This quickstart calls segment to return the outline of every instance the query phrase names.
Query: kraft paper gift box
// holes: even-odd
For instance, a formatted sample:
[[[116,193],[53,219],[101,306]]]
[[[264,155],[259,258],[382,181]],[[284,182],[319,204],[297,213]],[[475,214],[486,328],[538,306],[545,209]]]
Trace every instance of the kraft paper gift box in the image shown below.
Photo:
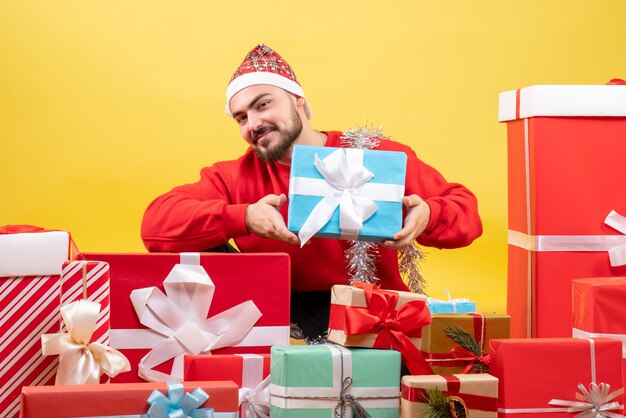
[[[403,204],[406,164],[406,154],[399,152],[295,145],[293,150],[291,167],[288,214],[288,230],[299,234],[303,244],[312,236],[329,238],[356,239],[363,241],[383,241],[389,239],[402,228]]]
[[[78,259],[107,261],[110,265],[111,283],[111,347],[120,350],[129,360],[133,370],[113,378],[112,382],[137,382],[149,380],[183,379],[183,354],[198,354],[269,353],[271,345],[289,344],[290,265],[288,255],[281,253],[263,254],[182,253],[178,254],[78,254]]]
[[[592,416],[590,398],[596,398],[597,407],[605,412],[622,414],[623,394],[614,392],[622,389],[621,346],[619,341],[606,339],[546,338],[528,339],[492,340],[490,344],[491,367],[490,373],[499,379],[498,402],[499,417],[518,417],[531,416],[537,418],[572,416],[576,413],[588,413],[580,416]],[[578,402],[581,409],[567,410]]]
[[[272,418],[306,417],[311,418],[322,417],[326,418],[334,416],[347,417],[353,416],[353,408],[364,408],[372,418],[397,418],[399,413],[400,354],[392,350],[360,349],[350,349],[334,344],[324,345],[290,346],[272,347],[270,381],[271,407],[270,412]]]
[[[473,365],[479,363],[489,365],[489,340],[497,338],[501,339],[509,337],[510,318],[506,315],[486,314],[433,314],[431,324],[424,327],[421,348],[422,353],[436,374],[449,374],[473,372]],[[470,335],[482,348],[482,356],[477,356],[460,349],[460,344],[445,333],[447,327],[453,328],[457,326]]]
[[[428,405],[426,401],[429,390],[438,389],[447,397],[460,403],[466,411],[466,415],[475,418],[497,418],[498,379],[488,374],[458,374],[456,375],[403,376],[401,387],[401,414],[403,418],[421,418],[425,416]]]
[[[17,417],[19,410],[19,396],[22,386],[53,384],[58,361],[57,356],[47,357],[42,355],[40,338],[42,334],[58,332],[60,323],[60,278],[63,262],[70,258],[70,233],[62,231],[46,231],[41,228],[16,225],[0,227],[0,336],[0,411],[4,411],[2,417]]]
[[[232,381],[191,381],[171,386],[163,382],[157,383],[131,383],[100,385],[96,384],[40,387],[25,387],[22,392],[20,418],[57,418],[82,417],[99,418],[112,417],[137,418],[179,416],[211,416],[215,418],[237,418],[237,385]],[[176,412],[181,406],[192,403],[191,411],[199,415],[184,414],[180,411]],[[148,399],[153,403],[163,406],[160,411],[157,406],[147,415],[150,406]],[[197,392],[197,388],[201,388],[208,396],[208,400]],[[211,411],[200,411],[204,408],[212,408],[214,414],[200,415]],[[181,401],[182,393],[187,399]],[[154,390],[161,394],[155,394]],[[167,414],[174,411],[172,415]],[[196,400],[188,396],[193,396]]]
[[[516,337],[568,337],[571,333],[571,281],[576,278],[626,275],[626,256],[617,254],[617,247],[626,244],[626,222],[619,214],[626,215],[626,201],[621,194],[626,180],[622,157],[626,151],[626,85],[539,85],[500,93],[499,121],[507,123],[508,149],[508,217],[509,221],[508,254],[508,312],[511,316],[511,336]],[[615,253],[609,258],[608,251]]]
[[[573,325],[572,336],[581,338],[607,338],[616,339],[622,342],[622,360],[624,381],[626,381],[626,277],[600,277],[596,278],[578,279],[572,282],[573,310]]]
[[[239,388],[240,418],[246,418],[264,417],[257,411],[263,412],[265,416],[269,415],[269,389],[270,355],[243,354],[225,355],[185,355],[184,362],[184,380],[230,380],[235,382]]]
[[[426,304],[427,296],[408,292],[383,290],[371,284],[356,283],[352,286],[338,285],[332,286],[328,340],[344,346],[359,347],[369,347],[381,349],[395,349],[401,353],[403,361],[411,374],[433,374],[419,349],[422,342],[422,328],[430,324],[431,316]]]

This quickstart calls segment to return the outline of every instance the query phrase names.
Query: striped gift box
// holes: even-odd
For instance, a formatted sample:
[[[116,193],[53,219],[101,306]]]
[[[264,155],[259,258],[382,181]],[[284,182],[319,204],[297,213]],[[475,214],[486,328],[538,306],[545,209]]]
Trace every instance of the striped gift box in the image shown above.
[[[0,415],[4,418],[17,417],[19,412],[19,397],[22,386],[53,384],[58,363],[58,356],[42,356],[40,338],[42,334],[59,332],[60,304],[60,275],[47,275],[45,276],[17,276],[0,278]]]
[[[101,310],[91,341],[103,344],[108,346],[110,338],[109,334],[110,328],[110,304],[109,281],[109,267],[108,263],[100,261],[68,261],[63,264],[62,273],[60,283],[61,301],[61,307],[78,300],[85,299],[101,304]],[[59,317],[61,332],[67,332],[64,324],[61,318]]]

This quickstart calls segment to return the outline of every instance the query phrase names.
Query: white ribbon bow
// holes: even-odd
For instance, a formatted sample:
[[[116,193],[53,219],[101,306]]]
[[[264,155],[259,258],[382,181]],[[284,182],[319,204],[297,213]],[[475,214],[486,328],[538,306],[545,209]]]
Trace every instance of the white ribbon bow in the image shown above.
[[[345,153],[340,148],[321,160],[316,153],[314,165],[327,182],[335,189],[323,198],[314,208],[298,233],[302,246],[329,221],[338,205],[340,209],[340,228],[343,233],[354,235],[362,228],[364,222],[376,212],[377,206],[372,199],[361,194],[359,188],[371,180],[375,176],[368,169],[363,166],[363,150],[347,149]],[[354,155],[353,159],[349,157],[350,153]]]
[[[619,266],[626,265],[626,243],[612,248],[608,251],[611,266]],[[615,229],[623,234],[626,234],[626,217],[623,216],[612,210],[609,214],[605,220],[605,224]]]
[[[269,418],[270,410],[270,394],[269,390],[270,382],[270,377],[268,376],[255,387],[251,388],[243,387],[239,389],[239,403],[242,409],[242,418]]]
[[[609,402],[614,398],[621,395],[625,390],[622,388],[610,394],[610,385],[605,383],[595,384],[597,383],[591,383],[588,391],[583,384],[578,384],[579,393],[578,391],[575,396],[580,401],[573,401],[554,399],[549,402],[550,405],[568,407],[566,412],[569,413],[579,412],[575,417],[582,418],[601,418],[605,417],[614,418],[623,418],[624,415],[608,411],[622,409],[622,406],[617,402]]]
[[[249,300],[207,319],[208,312],[214,295],[215,286],[202,266],[198,265],[176,264],[163,283],[166,295],[157,287],[132,290],[130,297],[139,319],[142,324],[162,335],[162,340],[158,342],[148,354],[141,359],[139,366],[139,375],[149,381],[165,381],[182,380],[183,358],[184,354],[194,354],[207,353],[211,350],[234,345],[240,342],[249,332],[262,315],[254,303]],[[152,369],[156,366],[174,358],[174,364],[170,375]]]
[[[41,338],[43,355],[60,355],[60,359],[55,382],[56,385],[90,384],[99,383],[100,376],[104,374],[115,378],[120,372],[130,371],[130,364],[126,357],[118,351],[103,344],[97,343],[89,343],[96,326],[100,310],[100,303],[85,300],[78,300],[62,307],[60,312],[68,333],[43,334]]]

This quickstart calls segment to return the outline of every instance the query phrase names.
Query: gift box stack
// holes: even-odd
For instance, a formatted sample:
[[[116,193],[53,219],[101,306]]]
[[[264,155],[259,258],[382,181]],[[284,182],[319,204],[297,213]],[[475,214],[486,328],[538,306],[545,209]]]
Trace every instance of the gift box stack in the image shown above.
[[[626,310],[618,295],[626,270],[625,244],[626,220],[620,214],[626,213],[623,200],[613,198],[626,178],[625,170],[616,170],[626,128],[626,87],[620,79],[606,85],[568,86],[534,86],[500,94],[499,121],[507,123],[509,200],[508,271],[507,310],[511,317],[511,339],[490,341],[490,370],[499,380],[498,412],[500,416],[527,414],[538,417],[571,414],[579,416],[622,416],[623,402],[622,344],[624,331],[623,318]]]
[[[289,346],[290,270],[288,254],[221,254],[217,253],[133,254],[80,253],[70,261],[68,239],[62,242],[63,255],[52,262],[53,270],[2,271],[0,330],[11,336],[2,342],[3,388],[1,402],[10,417],[17,416],[20,390],[22,417],[201,416],[223,418],[310,417],[492,417],[523,413],[538,417],[578,413],[617,416],[622,413],[626,338],[623,301],[626,294],[626,261],[626,221],[618,214],[626,211],[610,194],[626,181],[626,173],[612,170],[617,161],[620,132],[626,132],[626,86],[539,86],[501,94],[500,120],[509,123],[509,315],[481,313],[468,299],[439,301],[420,294],[384,289],[366,281],[332,287],[327,343]],[[288,228],[298,234],[303,245],[311,236],[374,242],[390,239],[401,227],[406,155],[365,149],[295,146],[292,158]],[[29,232],[26,258],[33,258],[36,238],[45,232]]]

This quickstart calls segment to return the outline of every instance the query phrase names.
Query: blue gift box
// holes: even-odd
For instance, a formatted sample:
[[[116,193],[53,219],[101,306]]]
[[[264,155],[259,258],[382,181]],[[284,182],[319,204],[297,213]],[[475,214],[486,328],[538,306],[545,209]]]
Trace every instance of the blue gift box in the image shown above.
[[[462,314],[476,312],[476,306],[475,302],[472,302],[467,299],[461,299],[448,301],[444,301],[428,298],[427,305],[432,315],[433,314],[456,314],[454,313]]]
[[[363,241],[383,241],[389,239],[402,228],[402,215],[407,156],[400,152],[295,145],[293,150],[291,166],[288,214],[288,229],[296,234],[305,229],[317,237],[352,239]],[[361,215],[362,224],[360,228],[341,228],[343,210],[354,215],[345,219],[355,219],[356,215]],[[364,180],[363,171],[372,175]],[[316,232],[312,232],[310,224],[318,224],[312,228]],[[347,221],[352,227],[355,221]],[[351,207],[357,207],[356,211],[351,211]]]

